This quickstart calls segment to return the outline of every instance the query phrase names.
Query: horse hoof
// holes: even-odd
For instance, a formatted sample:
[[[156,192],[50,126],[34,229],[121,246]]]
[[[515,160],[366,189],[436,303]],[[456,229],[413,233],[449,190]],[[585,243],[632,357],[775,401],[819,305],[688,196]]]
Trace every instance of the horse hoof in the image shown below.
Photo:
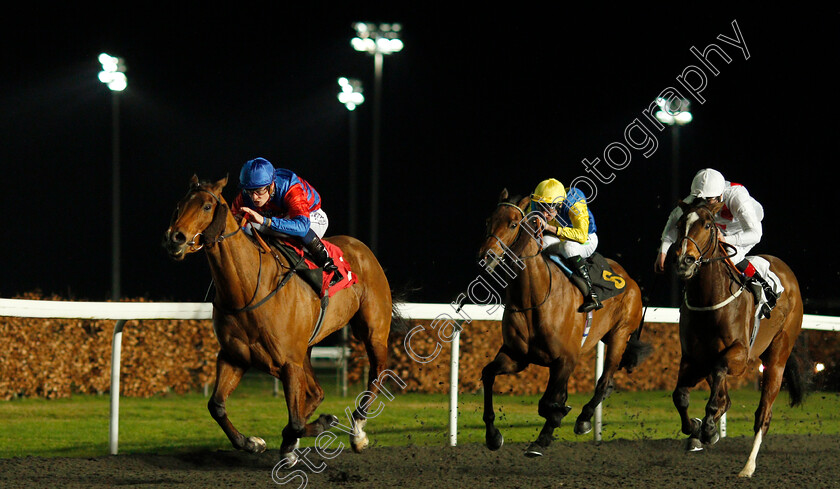
[[[699,439],[700,438],[692,437],[688,438],[686,446],[686,451],[691,452],[703,451],[703,445]]]
[[[351,448],[356,453],[360,453],[369,446],[369,441],[366,433],[364,430],[367,420],[363,419],[361,420],[357,420],[354,429],[354,433],[350,436]]]
[[[504,438],[500,431],[497,428],[493,434],[488,433],[486,437],[486,445],[491,451],[495,451],[501,448],[504,442]]]
[[[281,463],[284,468],[289,469],[295,466],[299,459],[298,455],[295,451],[291,451],[282,455]]]
[[[691,424],[690,433],[684,433],[693,438],[699,438],[700,436],[702,424],[702,420],[698,418],[691,418]]]
[[[369,440],[366,434],[363,438],[359,437],[360,438],[354,438],[351,442],[351,446],[352,450],[356,453],[360,453],[364,450],[369,446]]]
[[[575,425],[574,432],[578,435],[582,435],[591,432],[592,428],[591,422],[587,421],[578,421]]]
[[[742,470],[738,475],[739,477],[746,478],[751,478],[755,470],[755,464],[753,463],[748,463]]]
[[[525,457],[532,458],[540,457],[544,454],[542,452],[543,448],[536,443],[531,443],[524,453]]]
[[[266,449],[266,444],[264,440],[258,437],[252,437],[247,438],[244,448],[247,452],[255,454],[264,452]]]
[[[330,414],[323,414],[319,416],[318,421],[322,428],[322,432],[328,430],[339,423],[339,419],[335,416]]]
[[[715,431],[711,438],[705,441],[704,444],[710,446],[715,444],[719,441],[720,437],[719,432]]]

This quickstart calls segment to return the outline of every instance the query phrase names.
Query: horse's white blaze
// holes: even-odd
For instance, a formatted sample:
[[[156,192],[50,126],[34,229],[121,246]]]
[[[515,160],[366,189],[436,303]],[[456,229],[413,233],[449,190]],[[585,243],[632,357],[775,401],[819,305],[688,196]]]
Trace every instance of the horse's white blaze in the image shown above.
[[[685,236],[688,236],[691,228],[694,223],[699,220],[699,216],[696,212],[692,212],[687,215],[686,219]],[[688,240],[684,240],[682,244],[682,249],[681,251],[683,255],[687,252],[687,248]]]
[[[739,474],[740,477],[751,477],[755,471],[756,465],[756,460],[762,440],[763,430],[759,429],[755,436],[753,446],[748,460],[745,466]]]

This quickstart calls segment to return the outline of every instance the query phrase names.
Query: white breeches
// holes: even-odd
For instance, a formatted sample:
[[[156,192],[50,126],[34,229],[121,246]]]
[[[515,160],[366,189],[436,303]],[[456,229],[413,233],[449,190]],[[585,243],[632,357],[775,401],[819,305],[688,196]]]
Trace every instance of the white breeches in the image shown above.
[[[598,239],[597,234],[593,233],[588,235],[588,241],[582,244],[574,241],[561,239],[553,235],[547,234],[543,236],[543,249],[555,243],[562,243],[557,247],[559,252],[565,259],[574,256],[580,256],[583,258],[587,258],[595,252],[598,244]]]

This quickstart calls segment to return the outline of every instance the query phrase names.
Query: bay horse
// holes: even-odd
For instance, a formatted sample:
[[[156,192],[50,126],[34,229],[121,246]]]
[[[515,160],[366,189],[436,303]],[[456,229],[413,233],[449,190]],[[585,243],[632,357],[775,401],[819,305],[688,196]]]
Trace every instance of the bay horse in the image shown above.
[[[769,317],[761,320],[757,334],[751,343],[752,331],[757,311],[753,296],[739,279],[740,274],[728,260],[727,248],[713,217],[722,209],[723,203],[709,204],[703,199],[696,199],[690,204],[681,201],[682,216],[678,222],[678,238],[673,247],[677,274],[685,283],[684,299],[680,307],[680,329],[681,357],[677,383],[673,395],[673,402],[681,417],[681,429],[688,437],[687,449],[691,451],[701,450],[704,444],[713,444],[719,440],[716,424],[731,405],[726,379],[727,375],[739,376],[745,373],[750,361],[760,359],[763,365],[760,403],[755,413],[753,446],[747,462],[738,476],[751,477],[755,470],[757,453],[770,425],[772,406],[780,390],[783,379],[787,381],[792,406],[800,404],[804,398],[807,380],[799,349],[794,349],[803,322],[803,305],[799,285],[791,269],[781,260],[773,256],[760,255],[770,263],[770,270],[777,275],[784,289]],[[702,379],[706,379],[710,392],[703,420],[688,417],[689,391]]]
[[[299,459],[295,451],[301,436],[316,436],[339,422],[334,415],[322,415],[314,422],[306,423],[324,398],[324,392],[315,378],[310,359],[311,346],[349,323],[355,337],[364,344],[370,363],[367,396],[372,401],[379,392],[378,378],[386,366],[388,337],[393,319],[401,319],[393,306],[390,286],[382,268],[368,247],[350,236],[334,236],[326,240],[341,248],[358,282],[335,293],[330,299],[319,332],[312,338],[322,305],[317,293],[296,274],[291,272],[292,264],[280,254],[271,255],[241,230],[221,193],[228,178],[212,182],[201,182],[194,174],[187,194],[178,204],[162,243],[171,258],[181,261],[189,254],[203,249],[208,260],[215,291],[213,326],[220,347],[216,364],[216,379],[208,409],[236,449],[258,454],[267,448],[264,440],[255,436],[246,437],[237,430],[227,416],[224,403],[250,367],[255,367],[281,380],[288,411],[288,423],[282,431],[281,455],[289,468]],[[369,444],[364,430],[369,402],[357,406],[348,422],[352,449],[358,453]]]
[[[482,371],[484,395],[484,420],[486,427],[486,446],[491,450],[498,450],[503,444],[503,435],[494,425],[493,386],[496,375],[518,373],[531,364],[548,367],[550,374],[547,387],[538,405],[538,412],[546,421],[536,440],[526,449],[525,456],[538,457],[551,444],[554,431],[571,408],[566,406],[568,381],[582,355],[591,350],[602,340],[607,347],[603,373],[597,381],[592,399],[583,407],[573,429],[577,435],[591,432],[591,418],[596,408],[611,391],[613,376],[618,369],[625,368],[628,372],[640,364],[651,351],[651,347],[639,340],[643,316],[642,296],[638,285],[618,263],[608,260],[613,272],[625,281],[624,293],[602,302],[604,308],[594,311],[590,329],[583,342],[587,314],[576,312],[583,301],[582,293],[566,276],[541,253],[541,245],[525,227],[531,197],[511,200],[505,188],[500,195],[496,208],[487,221],[486,237],[478,253],[486,270],[510,281],[505,288],[505,306],[501,327],[503,344],[494,358]],[[516,272],[511,279],[510,269]]]

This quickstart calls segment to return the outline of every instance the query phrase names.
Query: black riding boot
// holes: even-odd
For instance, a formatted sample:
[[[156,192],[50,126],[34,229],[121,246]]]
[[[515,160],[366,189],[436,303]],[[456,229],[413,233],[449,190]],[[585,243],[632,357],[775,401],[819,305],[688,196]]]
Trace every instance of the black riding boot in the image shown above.
[[[588,293],[583,291],[584,299],[583,304],[579,307],[578,311],[583,313],[602,308],[603,306],[596,294],[587,268],[585,259],[579,256],[575,256],[567,258],[567,262],[571,265],[572,270],[581,278],[588,288]]]
[[[309,252],[314,263],[323,269],[325,273],[334,272],[335,273],[331,281],[331,285],[337,282],[341,277],[337,267],[329,256],[323,244],[318,236],[311,232],[304,238],[304,245]]]
[[[747,283],[753,292],[757,305],[760,301],[761,297],[761,292],[763,289],[766,300],[765,308],[762,312],[762,316],[769,318],[770,316],[770,311],[775,307],[778,297],[766,280],[756,271],[754,271],[752,277],[746,277]],[[744,273],[749,265],[749,261],[745,259],[735,266],[736,268],[743,273]]]

